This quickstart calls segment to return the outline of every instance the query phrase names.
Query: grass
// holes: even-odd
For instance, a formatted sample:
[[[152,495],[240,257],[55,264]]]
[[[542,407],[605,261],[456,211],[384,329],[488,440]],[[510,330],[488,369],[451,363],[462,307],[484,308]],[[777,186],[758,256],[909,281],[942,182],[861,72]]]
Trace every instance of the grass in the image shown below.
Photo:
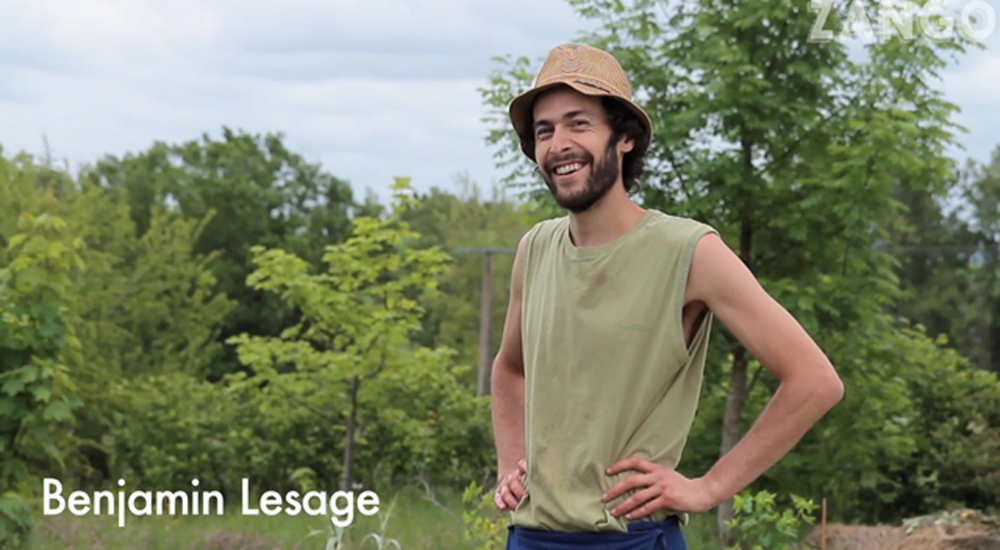
[[[32,550],[72,550],[77,549],[118,550],[328,550],[336,547],[327,544],[335,529],[327,516],[243,516],[237,507],[220,516],[174,516],[128,517],[125,528],[119,528],[116,516],[76,517],[68,514],[38,518]],[[472,550],[463,535],[463,526],[456,521],[462,514],[461,494],[441,493],[438,498],[451,514],[424,499],[422,489],[410,488],[393,495],[381,495],[381,512],[387,512],[392,499],[396,498],[395,506],[383,527],[378,516],[367,517],[355,512],[354,523],[343,531],[343,545],[337,550],[352,550],[397,548],[386,543],[395,538],[402,550]],[[719,550],[713,539],[714,515],[693,516],[685,530],[690,550]],[[376,537],[367,536],[372,533],[380,534],[382,545]]]

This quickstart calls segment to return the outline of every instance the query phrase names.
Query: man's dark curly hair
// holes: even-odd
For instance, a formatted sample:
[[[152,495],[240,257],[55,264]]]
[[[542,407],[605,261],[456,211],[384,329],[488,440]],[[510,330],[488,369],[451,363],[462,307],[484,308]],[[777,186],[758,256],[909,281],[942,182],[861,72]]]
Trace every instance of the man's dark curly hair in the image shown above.
[[[611,143],[617,143],[622,136],[629,136],[634,142],[633,149],[624,155],[622,165],[622,177],[625,190],[631,194],[639,188],[639,180],[645,169],[644,155],[650,144],[650,137],[640,119],[634,114],[619,100],[609,97],[602,97],[602,104],[607,114],[612,131]]]

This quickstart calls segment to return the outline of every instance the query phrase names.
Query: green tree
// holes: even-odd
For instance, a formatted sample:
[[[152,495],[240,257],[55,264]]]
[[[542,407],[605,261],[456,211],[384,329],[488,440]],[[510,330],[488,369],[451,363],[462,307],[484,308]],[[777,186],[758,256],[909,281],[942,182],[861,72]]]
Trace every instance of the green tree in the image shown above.
[[[222,343],[218,341],[220,328],[235,305],[219,288],[219,283],[211,268],[219,253],[200,254],[195,250],[211,219],[187,218],[162,206],[153,206],[148,227],[141,235],[131,221],[129,205],[116,200],[107,190],[84,183],[80,191],[68,203],[66,209],[91,253],[87,257],[89,269],[74,290],[76,309],[87,322],[88,340],[92,345],[90,360],[105,363],[100,367],[117,377],[178,371],[199,374],[209,371],[222,357]]]
[[[73,412],[80,404],[71,374],[71,368],[78,364],[80,343],[74,331],[75,316],[67,306],[67,294],[74,275],[83,267],[78,252],[83,243],[68,234],[66,223],[62,219],[46,214],[36,216],[26,212],[18,218],[20,233],[9,239],[5,256],[10,262],[0,268],[0,489],[0,547],[22,543],[29,539],[31,523],[25,498],[36,495],[38,474],[61,467],[68,426],[74,421]]]
[[[98,485],[112,476],[110,450],[106,437],[110,434],[115,413],[125,412],[109,390],[126,378],[179,371],[201,374],[209,370],[222,356],[222,343],[217,340],[220,328],[233,305],[218,289],[209,265],[218,253],[200,256],[194,250],[208,220],[184,218],[176,209],[153,204],[144,234],[138,235],[129,204],[124,196],[86,180],[76,181],[67,173],[54,169],[50,163],[23,155],[4,164],[6,177],[0,180],[0,191],[6,216],[0,217],[5,222],[16,219],[21,212],[45,212],[63,219],[74,236],[86,245],[79,251],[84,266],[73,279],[64,296],[66,307],[76,315],[75,331],[81,343],[79,364],[74,367],[74,381],[85,406],[77,411],[78,424],[74,432],[78,452],[65,448],[76,483]],[[0,223],[0,243],[11,239],[16,230],[8,223]]]
[[[176,208],[184,217],[207,221],[193,250],[200,257],[212,256],[211,268],[221,291],[238,304],[221,328],[220,341],[239,333],[275,336],[296,320],[296,312],[272,296],[244,284],[253,267],[251,246],[279,247],[295,253],[314,266],[320,263],[325,244],[342,241],[350,229],[350,215],[355,206],[350,186],[286,148],[281,134],[253,135],[224,128],[220,140],[205,135],[200,139],[173,145],[157,142],[147,151],[118,158],[110,156],[83,171],[80,178],[110,189],[128,204],[136,233],[141,237],[151,228],[157,207]],[[239,367],[231,348],[226,348],[223,360],[215,363],[211,374],[218,376]]]
[[[132,222],[128,205],[114,199],[107,190],[83,184],[83,188],[66,207],[81,237],[90,245],[85,256],[88,266],[72,289],[73,307],[82,320],[78,329],[83,343],[84,362],[78,374],[81,395],[88,405],[81,413],[79,436],[87,441],[79,450],[88,462],[78,471],[81,483],[99,484],[114,477],[113,441],[105,438],[118,432],[117,424],[134,410],[117,397],[116,387],[127,381],[184,373],[201,377],[225,357],[219,334],[235,304],[221,291],[210,264],[217,254],[200,255],[194,250],[208,220],[186,219],[177,212],[154,206],[148,230],[140,236]]]
[[[949,343],[981,368],[1000,371],[1000,362],[997,358],[1000,335],[1000,288],[998,284],[1000,269],[1000,225],[995,206],[1000,197],[1000,149],[994,152],[992,162],[986,165],[970,160],[944,190],[933,194],[903,191],[900,198],[908,207],[908,212],[893,237],[892,246],[900,261],[896,271],[907,294],[898,306],[900,314],[926,326],[931,335],[946,335]]]
[[[393,401],[376,400],[379,395],[392,395],[402,388],[418,393],[449,378],[448,349],[431,349],[410,344],[410,335],[420,328],[423,295],[434,291],[446,267],[447,255],[438,248],[414,248],[413,241],[418,235],[397,217],[407,199],[407,181],[398,179],[395,189],[401,201],[387,219],[363,217],[354,220],[354,232],[344,243],[329,246],[324,257],[328,270],[313,274],[307,261],[281,249],[252,248],[257,269],[250,276],[247,283],[257,290],[272,292],[301,311],[301,320],[277,337],[264,337],[242,334],[229,340],[236,346],[239,359],[255,373],[247,382],[266,385],[270,393],[295,408],[305,408],[326,426],[333,426],[346,416],[342,488],[350,491],[354,479],[355,445],[366,424],[362,411],[385,408],[383,414],[394,408]],[[409,418],[404,413],[395,418],[405,424]]]
[[[335,455],[343,449],[332,435],[333,427],[316,421],[315,416],[304,410],[294,410],[271,398],[267,390],[235,381],[209,382],[185,371],[141,376],[124,380],[110,387],[108,399],[121,408],[111,434],[110,466],[134,488],[187,490],[194,478],[199,480],[199,490],[219,490],[229,502],[234,495],[241,495],[243,478],[252,480],[252,490],[274,490],[284,492],[298,488],[292,478],[298,468],[306,468],[321,475],[337,467]]]
[[[1000,145],[993,152],[990,162],[986,164],[970,163],[959,188],[960,195],[968,207],[957,215],[967,218],[969,230],[976,236],[977,247],[969,262],[969,284],[975,309],[971,330],[960,332],[971,337],[967,347],[969,356],[981,367],[1000,373],[1000,210],[997,206],[1000,202]]]

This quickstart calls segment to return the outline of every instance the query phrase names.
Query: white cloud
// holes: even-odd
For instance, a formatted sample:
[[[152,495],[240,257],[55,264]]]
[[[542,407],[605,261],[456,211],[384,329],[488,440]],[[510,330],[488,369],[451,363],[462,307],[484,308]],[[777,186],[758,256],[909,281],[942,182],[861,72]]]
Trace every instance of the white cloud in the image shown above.
[[[587,24],[562,0],[518,0],[482,2],[463,0],[292,0],[265,2],[234,0],[4,0],[0,10],[0,142],[6,151],[40,152],[46,135],[56,155],[75,163],[92,162],[102,155],[144,150],[156,140],[175,142],[197,139],[204,132],[217,136],[223,125],[256,133],[282,131],[289,147],[354,185],[359,195],[370,185],[385,199],[393,175],[412,175],[416,187],[449,186],[454,176],[464,171],[486,186],[497,176],[480,119],[486,113],[477,91],[494,67],[490,57],[509,53],[538,59],[556,44],[573,38]],[[944,88],[966,110],[961,119],[973,130],[962,141],[985,150],[1000,142],[1000,123],[988,113],[999,112],[1000,100],[990,96],[997,88],[998,46],[991,42],[980,63],[948,70]]]
[[[102,156],[146,149],[155,139],[172,142],[198,138],[204,131],[216,136],[223,125],[255,132],[284,131],[289,147],[355,184],[359,193],[368,185],[384,196],[393,175],[413,174],[416,186],[449,185],[455,173],[469,171],[485,184],[494,176],[480,120],[484,112],[477,90],[492,68],[490,56],[511,52],[539,56],[554,44],[571,38],[582,23],[565,3],[522,0],[489,6],[458,0],[401,1],[397,0],[269,2],[207,1],[13,0],[0,9],[0,66],[6,74],[0,90],[0,143],[8,150],[40,151],[44,135],[57,155],[79,165]]]

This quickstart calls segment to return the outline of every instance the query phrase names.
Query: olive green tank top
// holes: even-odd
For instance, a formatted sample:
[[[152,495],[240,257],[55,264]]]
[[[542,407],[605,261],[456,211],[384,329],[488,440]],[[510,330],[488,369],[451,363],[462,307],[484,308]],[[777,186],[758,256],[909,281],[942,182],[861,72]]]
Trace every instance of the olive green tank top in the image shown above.
[[[709,312],[696,327],[689,347],[684,340],[682,314],[687,274],[697,239],[714,229],[702,223],[649,209],[634,227],[612,242],[596,247],[577,247],[570,241],[568,217],[543,221],[531,228],[526,242],[521,326],[525,379],[525,444],[528,469],[525,479],[527,491],[511,517],[513,524],[531,528],[561,531],[625,531],[629,520],[609,513],[628,493],[609,503],[602,502],[601,494],[632,471],[607,476],[604,469],[619,460],[635,454],[674,469],[678,463],[694,417],[699,397],[712,317]],[[667,511],[644,519],[661,519],[671,513]]]

